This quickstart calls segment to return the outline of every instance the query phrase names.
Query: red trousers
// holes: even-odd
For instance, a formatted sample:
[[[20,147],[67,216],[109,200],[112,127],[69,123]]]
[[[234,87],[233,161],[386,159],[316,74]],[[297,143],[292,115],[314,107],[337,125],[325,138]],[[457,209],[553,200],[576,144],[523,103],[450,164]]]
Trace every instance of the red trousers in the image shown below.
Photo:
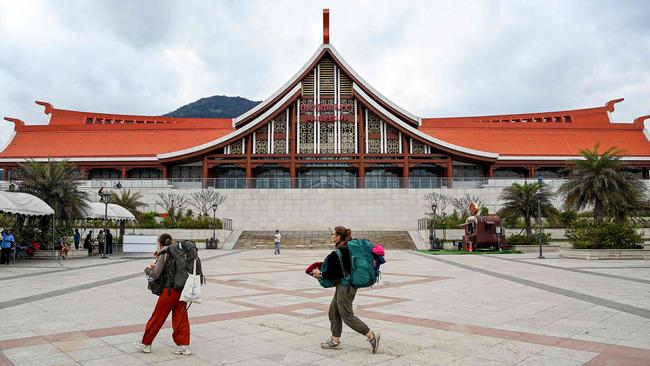
[[[170,312],[172,312],[173,339],[176,345],[189,345],[190,341],[190,325],[187,310],[187,303],[179,300],[182,293],[175,289],[166,288],[160,295],[150,319],[148,320],[142,340],[142,344],[151,345],[156,336],[166,320]]]

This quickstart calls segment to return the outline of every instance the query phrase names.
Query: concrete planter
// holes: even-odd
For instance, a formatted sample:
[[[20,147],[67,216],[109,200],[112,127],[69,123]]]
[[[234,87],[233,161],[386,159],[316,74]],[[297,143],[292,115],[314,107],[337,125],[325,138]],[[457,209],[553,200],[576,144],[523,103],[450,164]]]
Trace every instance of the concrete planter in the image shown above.
[[[523,253],[539,253],[539,245],[515,245],[511,246],[512,251],[513,250],[521,251]],[[557,244],[547,244],[542,246],[543,253],[551,252],[549,253],[556,253],[561,250],[561,246]]]
[[[560,257],[577,259],[596,260],[612,259],[621,260],[627,259],[634,260],[650,260],[650,249],[560,249]]]

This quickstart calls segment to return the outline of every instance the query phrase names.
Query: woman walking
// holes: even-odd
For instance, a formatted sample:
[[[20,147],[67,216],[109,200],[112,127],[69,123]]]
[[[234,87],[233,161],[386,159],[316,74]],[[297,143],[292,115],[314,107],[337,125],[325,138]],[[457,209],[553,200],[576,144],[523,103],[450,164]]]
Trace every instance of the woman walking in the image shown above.
[[[340,339],[342,331],[342,323],[344,323],[355,331],[366,336],[371,347],[372,353],[378,353],[380,346],[381,334],[370,330],[368,326],[354,315],[353,310],[353,303],[357,290],[356,288],[349,286],[345,277],[351,270],[351,259],[347,246],[347,242],[352,240],[351,230],[341,226],[337,226],[331,234],[331,241],[335,246],[336,250],[331,253],[325,258],[323,268],[326,269],[322,272],[317,268],[312,271],[312,275],[317,278],[321,277],[336,282],[336,290],[330,305],[328,314],[330,322],[331,336],[325,341],[321,343],[322,348],[327,349],[341,349]]]
[[[172,313],[173,340],[177,346],[171,351],[175,354],[188,355],[192,353],[189,347],[190,339],[190,326],[187,311],[187,302],[180,301],[181,291],[174,288],[173,267],[174,263],[170,259],[170,255],[166,249],[173,243],[172,238],[169,234],[161,234],[158,239],[159,250],[153,254],[157,256],[157,263],[148,265],[145,271],[150,281],[160,280],[162,289],[152,315],[146,325],[145,331],[141,341],[136,343],[136,348],[145,353],[151,353],[151,344],[166,320],[170,312]]]

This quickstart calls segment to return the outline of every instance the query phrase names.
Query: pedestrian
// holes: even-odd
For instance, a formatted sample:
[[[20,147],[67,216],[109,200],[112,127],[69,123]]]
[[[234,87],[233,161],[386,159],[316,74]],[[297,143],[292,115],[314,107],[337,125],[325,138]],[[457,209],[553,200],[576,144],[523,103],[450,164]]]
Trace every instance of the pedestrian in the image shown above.
[[[0,243],[1,252],[0,259],[0,264],[6,263],[8,266],[10,261],[10,256],[11,250],[15,240],[13,235],[11,233],[11,229],[6,227],[2,233],[2,240]]]
[[[59,247],[60,245],[59,253],[59,257],[67,260],[67,255],[70,249],[69,245],[67,243],[68,239],[66,235],[63,235],[59,241]]]
[[[319,268],[312,269],[312,276],[319,278],[321,277],[336,282],[336,287],[334,295],[330,305],[328,314],[330,322],[331,337],[321,343],[321,347],[325,349],[333,349],[337,350],[341,349],[341,343],[340,339],[342,331],[342,324],[344,323],[355,331],[366,336],[371,348],[372,353],[378,353],[380,346],[381,334],[370,330],[368,326],[354,315],[353,310],[353,303],[357,289],[349,285],[346,278],[351,271],[351,259],[347,246],[347,242],[352,240],[351,230],[341,226],[337,226],[331,234],[331,241],[342,255],[338,255],[336,250],[330,253],[325,259],[325,271],[321,272]]]
[[[78,250],[80,245],[81,235],[78,229],[75,229],[74,234],[74,242],[75,250]]]
[[[109,229],[106,229],[105,233],[106,249],[106,254],[111,255],[112,255],[113,237],[113,236]]]
[[[158,256],[155,264],[151,264],[145,268],[145,273],[150,281],[160,281],[160,285],[162,289],[152,315],[148,321],[141,341],[135,343],[136,348],[145,353],[151,353],[151,344],[168,317],[170,312],[172,313],[172,324],[173,332],[172,336],[176,346],[171,352],[175,354],[186,355],[191,355],[191,351],[189,347],[190,339],[190,325],[187,310],[187,302],[180,301],[181,291],[175,287],[173,272],[177,272],[174,269],[175,261],[170,260],[171,255],[167,250],[172,243],[172,237],[168,234],[161,234],[158,239],[158,244],[159,250],[153,254]]]
[[[93,243],[92,236],[92,231],[91,229],[84,240],[84,242],[83,247],[88,250],[88,256],[92,256],[93,252],[93,246],[92,241]]]
[[[97,234],[97,239],[99,246],[99,254],[102,255],[104,254],[104,250],[105,236],[104,229],[100,230],[98,236]]]
[[[274,239],[275,249],[274,254],[276,255],[280,254],[280,247],[281,239],[281,235],[278,230],[275,231]]]

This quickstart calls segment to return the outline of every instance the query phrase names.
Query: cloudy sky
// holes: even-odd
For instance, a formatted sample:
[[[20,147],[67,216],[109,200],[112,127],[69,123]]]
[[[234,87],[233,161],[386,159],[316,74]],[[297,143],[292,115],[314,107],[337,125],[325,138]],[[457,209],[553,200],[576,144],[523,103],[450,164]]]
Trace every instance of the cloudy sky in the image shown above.
[[[354,69],[383,94],[414,114],[426,117],[463,116],[546,111],[600,106],[612,98],[625,97],[613,116],[615,121],[628,121],[650,112],[650,1],[412,1],[50,1],[0,1],[0,116],[18,117],[30,124],[47,123],[47,118],[33,100],[49,101],[57,108],[113,113],[159,115],[203,97],[218,95],[240,96],[262,101],[288,80],[308,59],[322,42],[322,8],[331,8],[331,42]],[[13,125],[5,121],[0,124],[0,145],[9,138]]]

